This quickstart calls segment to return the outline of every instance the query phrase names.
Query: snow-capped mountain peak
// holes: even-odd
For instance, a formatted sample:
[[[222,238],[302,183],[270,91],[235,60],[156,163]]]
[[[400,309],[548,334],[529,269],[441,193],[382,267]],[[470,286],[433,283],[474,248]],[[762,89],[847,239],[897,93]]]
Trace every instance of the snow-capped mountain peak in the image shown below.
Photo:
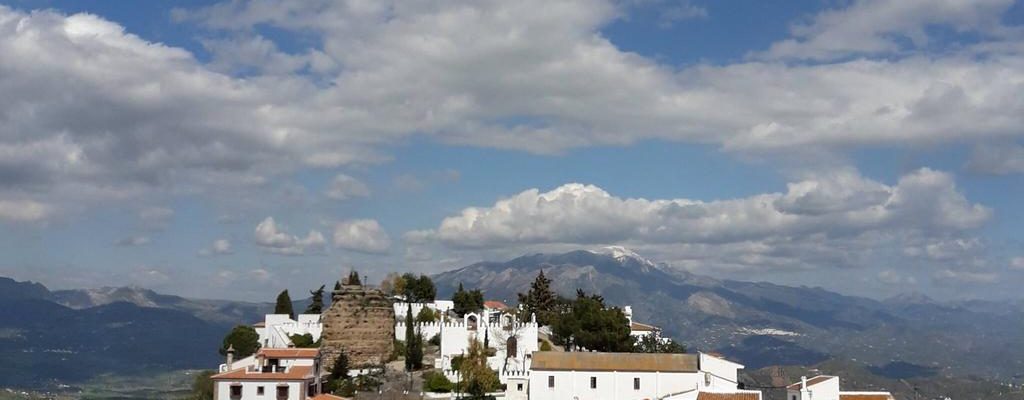
[[[657,264],[643,257],[631,249],[621,246],[606,246],[592,251],[593,253],[598,254],[608,255],[614,258],[624,265],[628,260],[632,260],[643,266],[653,268],[657,266]]]

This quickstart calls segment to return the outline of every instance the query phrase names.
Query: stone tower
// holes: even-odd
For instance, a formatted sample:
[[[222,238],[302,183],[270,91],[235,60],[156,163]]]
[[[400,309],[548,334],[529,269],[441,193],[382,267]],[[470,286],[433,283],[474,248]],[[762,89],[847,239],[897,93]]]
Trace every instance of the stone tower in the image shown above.
[[[382,364],[388,361],[393,350],[395,317],[392,302],[381,290],[358,285],[345,285],[332,293],[332,304],[323,316],[323,326],[321,350],[324,364],[329,370],[340,352],[344,351],[349,358],[350,367],[356,367]]]

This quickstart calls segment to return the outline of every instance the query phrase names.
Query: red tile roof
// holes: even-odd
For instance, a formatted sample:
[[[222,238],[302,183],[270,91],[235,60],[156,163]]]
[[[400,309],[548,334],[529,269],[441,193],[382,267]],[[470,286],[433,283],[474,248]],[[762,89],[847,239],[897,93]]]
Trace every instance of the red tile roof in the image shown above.
[[[827,381],[837,377],[833,376],[820,375],[807,379],[807,385],[808,387]],[[801,389],[802,382],[797,382],[788,386],[787,389],[793,389],[797,390]]]
[[[696,400],[761,400],[761,396],[759,392],[745,392],[725,393],[699,392]]]
[[[311,398],[310,400],[345,400],[345,398],[329,394],[320,394],[316,396]]]
[[[491,300],[493,301],[485,301],[484,304],[484,308],[488,309],[492,309],[503,310],[509,309],[509,306],[504,303],[500,301],[495,301]]]
[[[266,357],[267,358],[316,358],[319,354],[319,348],[267,348],[265,349],[260,349],[257,355]]]
[[[294,366],[289,368],[284,372],[262,373],[264,372],[249,372],[246,368],[242,368],[212,376],[211,379],[218,380],[259,380],[282,381],[303,381],[312,378],[312,366]]]

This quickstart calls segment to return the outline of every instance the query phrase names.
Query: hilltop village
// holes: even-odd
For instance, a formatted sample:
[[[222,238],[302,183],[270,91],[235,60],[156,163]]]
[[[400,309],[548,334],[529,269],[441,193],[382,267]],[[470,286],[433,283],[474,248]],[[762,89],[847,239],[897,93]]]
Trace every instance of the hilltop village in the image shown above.
[[[214,400],[326,400],[356,398],[419,399],[599,400],[603,399],[714,400],[762,400],[761,388],[744,388],[737,375],[744,366],[715,353],[689,352],[685,347],[663,336],[659,328],[633,319],[632,307],[606,305],[602,297],[578,291],[575,299],[564,299],[551,292],[550,282],[541,271],[528,292],[519,295],[519,304],[513,307],[499,301],[487,301],[480,290],[466,290],[460,286],[450,301],[436,299],[436,291],[428,276],[391,275],[379,286],[366,285],[355,271],[334,286],[329,307],[324,307],[324,287],[313,292],[312,304],[302,313],[295,315],[286,291],[279,297],[277,310],[252,326],[238,326],[225,339],[221,351],[226,360],[208,380]],[[893,400],[891,393],[841,391],[839,376],[806,377],[784,388],[787,400]]]

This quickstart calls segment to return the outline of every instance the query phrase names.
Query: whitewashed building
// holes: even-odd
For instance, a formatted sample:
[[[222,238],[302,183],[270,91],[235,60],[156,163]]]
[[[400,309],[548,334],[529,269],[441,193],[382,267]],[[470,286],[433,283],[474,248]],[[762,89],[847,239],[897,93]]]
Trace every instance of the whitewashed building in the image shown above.
[[[707,354],[592,353],[584,352],[539,352],[533,354],[528,383],[528,399],[533,400],[560,400],[567,399],[590,400],[613,399],[619,400],[642,399],[704,400],[709,399],[734,400],[761,400],[760,392],[737,389],[738,371],[742,365]],[[516,388],[508,387],[511,396],[517,396]]]
[[[317,398],[321,388],[321,377],[323,373],[318,349],[274,349],[269,348],[259,350],[254,356],[244,359],[249,360],[241,364],[233,362],[233,349],[229,349],[226,363],[221,365],[220,372],[210,378],[214,383],[214,400],[291,400],[328,399],[332,396],[321,396]]]
[[[840,390],[840,379],[836,376],[819,375],[809,379],[803,376],[800,382],[792,384],[787,387],[787,400],[895,400],[890,392],[878,391],[844,391]]]
[[[266,314],[264,322],[253,325],[256,332],[259,336],[259,342],[262,348],[286,348],[294,346],[290,338],[293,335],[301,335],[310,334],[315,342],[319,340],[323,330],[322,317],[320,314],[302,314],[298,315],[298,320],[292,320],[288,314]]]

